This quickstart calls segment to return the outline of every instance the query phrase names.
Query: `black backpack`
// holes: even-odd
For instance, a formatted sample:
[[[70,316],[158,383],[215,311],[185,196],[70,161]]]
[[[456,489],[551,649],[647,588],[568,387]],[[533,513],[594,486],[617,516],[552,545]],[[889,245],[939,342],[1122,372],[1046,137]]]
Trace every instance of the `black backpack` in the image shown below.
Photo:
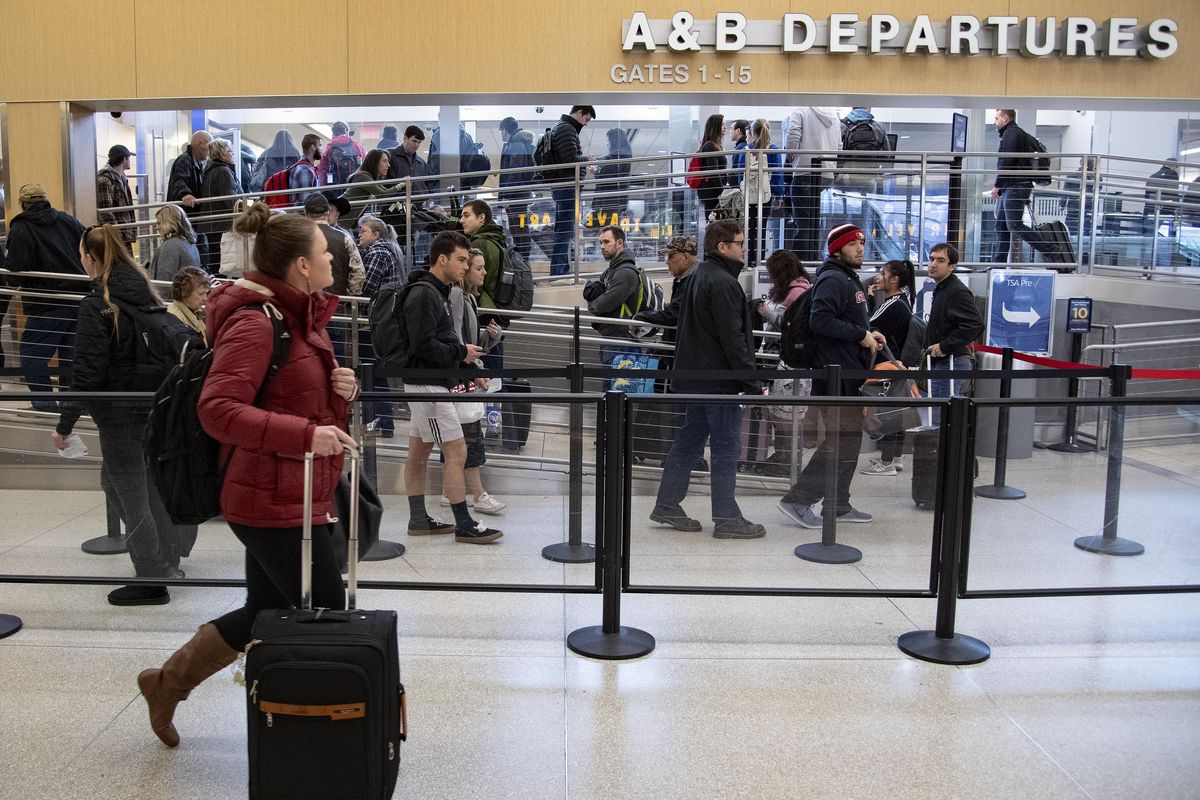
[[[548,130],[545,134],[539,138],[533,154],[534,163],[538,166],[547,166],[555,164],[554,155],[552,145],[552,131]]]
[[[500,270],[495,294],[493,299],[497,307],[515,311],[530,311],[533,303],[534,285],[531,269],[519,251],[514,246],[510,245],[502,249]]]
[[[1037,154],[1031,160],[1031,168],[1039,173],[1032,178],[1033,183],[1037,185],[1049,185],[1051,181],[1051,159],[1045,146],[1038,138],[1022,130],[1026,138],[1026,151]]]
[[[815,357],[816,347],[815,337],[810,326],[811,309],[815,285],[805,292],[786,309],[780,323],[780,359],[788,366],[794,369],[810,369],[817,366]]]
[[[871,151],[875,152],[888,150],[887,138],[876,129],[872,122],[862,121],[849,126],[842,138],[842,150],[851,151]]]
[[[483,145],[476,142],[464,127],[459,127],[459,173],[482,172],[492,169],[490,158],[482,151]],[[435,128],[432,134],[428,158],[428,164],[432,175],[441,173],[440,156],[440,128]],[[487,175],[477,175],[462,179],[462,189],[476,188],[486,183]]]
[[[189,345],[200,340],[200,336],[160,305],[137,306],[114,299],[125,321],[132,325],[135,361],[131,391],[147,392],[157,390],[170,372],[180,361]]]
[[[417,283],[418,271],[414,271],[406,281],[394,282],[382,285],[368,306],[368,316],[377,367],[382,365],[402,369],[407,367],[412,354],[403,312],[406,299]]]
[[[145,453],[154,484],[173,522],[180,525],[196,525],[220,514],[220,497],[223,474],[229,462],[220,463],[220,444],[204,430],[199,421],[197,407],[212,361],[212,350],[201,345],[187,347],[180,362],[170,371],[157,390],[146,428]],[[271,320],[274,333],[274,345],[268,370],[254,400],[254,405],[259,405],[268,385],[286,361],[290,352],[290,335],[280,313],[269,302],[236,311],[265,314]]]
[[[911,314],[907,331],[898,356],[901,362],[910,367],[920,367],[924,358],[924,340],[927,328],[927,322],[915,314]]]
[[[348,182],[350,177],[357,171],[362,163],[356,153],[352,142],[332,143],[331,146],[328,173],[331,184],[344,184]]]

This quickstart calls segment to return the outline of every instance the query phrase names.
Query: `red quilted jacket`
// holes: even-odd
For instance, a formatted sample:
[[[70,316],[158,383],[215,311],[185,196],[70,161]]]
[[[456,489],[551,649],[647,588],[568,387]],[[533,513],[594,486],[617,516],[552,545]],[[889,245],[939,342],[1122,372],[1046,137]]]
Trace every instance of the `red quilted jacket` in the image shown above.
[[[276,529],[303,525],[303,454],[310,449],[315,426],[335,424],[345,429],[349,404],[331,390],[330,373],[338,365],[325,327],[338,303],[336,296],[320,293],[310,296],[260,272],[251,271],[241,280],[221,286],[211,294],[206,311],[208,340],[213,343],[213,362],[197,408],[203,428],[222,444],[222,464],[232,451],[221,491],[221,512],[229,522]],[[283,315],[291,335],[290,356],[269,385],[259,407],[252,404],[267,372],[273,347],[273,328],[266,315],[245,313],[229,319],[239,308],[269,300]],[[342,469],[342,455],[314,459],[313,522],[323,524],[332,510],[333,494]]]

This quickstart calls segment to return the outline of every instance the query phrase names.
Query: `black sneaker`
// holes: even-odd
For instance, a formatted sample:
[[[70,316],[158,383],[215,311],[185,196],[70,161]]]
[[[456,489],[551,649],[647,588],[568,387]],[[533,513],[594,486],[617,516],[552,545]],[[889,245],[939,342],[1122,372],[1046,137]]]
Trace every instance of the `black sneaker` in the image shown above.
[[[701,523],[697,520],[688,517],[680,505],[672,507],[668,506],[656,505],[648,517],[653,521],[667,525],[681,531],[690,532],[699,532],[702,528]]]
[[[455,532],[455,526],[426,515],[423,520],[417,519],[411,519],[409,523],[407,531],[409,536],[426,535],[434,535],[447,534]]]
[[[119,606],[162,605],[171,602],[166,586],[134,585],[128,585],[115,590],[108,594],[108,602],[113,605]]]
[[[503,537],[503,533],[500,530],[488,528],[483,526],[477,521],[472,521],[472,526],[468,528],[457,528],[455,531],[455,541],[461,543],[484,544],[493,542]]]
[[[744,518],[718,521],[714,529],[713,537],[720,539],[752,539],[761,538],[766,535],[766,530],[763,525],[750,522]]]

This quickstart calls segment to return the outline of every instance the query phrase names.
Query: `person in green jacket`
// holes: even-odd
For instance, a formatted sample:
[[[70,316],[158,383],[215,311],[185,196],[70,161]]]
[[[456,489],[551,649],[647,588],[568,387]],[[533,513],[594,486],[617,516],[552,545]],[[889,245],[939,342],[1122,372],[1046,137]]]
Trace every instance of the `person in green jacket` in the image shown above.
[[[485,326],[494,320],[503,328],[508,328],[511,319],[506,316],[493,316],[482,313],[482,309],[497,308],[494,298],[499,282],[507,239],[504,229],[495,223],[491,207],[486,201],[476,199],[463,205],[459,220],[464,232],[469,238],[473,247],[481,251],[485,259],[485,275],[483,285],[478,296],[478,304],[481,310],[479,324]],[[485,369],[503,369],[503,344],[501,341],[484,358]]]

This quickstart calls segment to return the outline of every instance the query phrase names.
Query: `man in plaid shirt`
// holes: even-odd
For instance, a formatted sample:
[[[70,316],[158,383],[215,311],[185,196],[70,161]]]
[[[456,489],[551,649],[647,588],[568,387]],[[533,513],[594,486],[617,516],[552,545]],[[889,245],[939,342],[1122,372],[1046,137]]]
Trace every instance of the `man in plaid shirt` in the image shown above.
[[[128,179],[124,174],[131,167],[131,158],[134,154],[126,147],[118,144],[110,148],[106,165],[100,169],[97,175],[97,202],[98,218],[101,224],[119,225],[135,222],[133,210],[117,211],[108,211],[104,209],[131,206],[133,201]],[[132,245],[137,240],[137,232],[134,227],[119,229],[120,236],[127,245]]]

